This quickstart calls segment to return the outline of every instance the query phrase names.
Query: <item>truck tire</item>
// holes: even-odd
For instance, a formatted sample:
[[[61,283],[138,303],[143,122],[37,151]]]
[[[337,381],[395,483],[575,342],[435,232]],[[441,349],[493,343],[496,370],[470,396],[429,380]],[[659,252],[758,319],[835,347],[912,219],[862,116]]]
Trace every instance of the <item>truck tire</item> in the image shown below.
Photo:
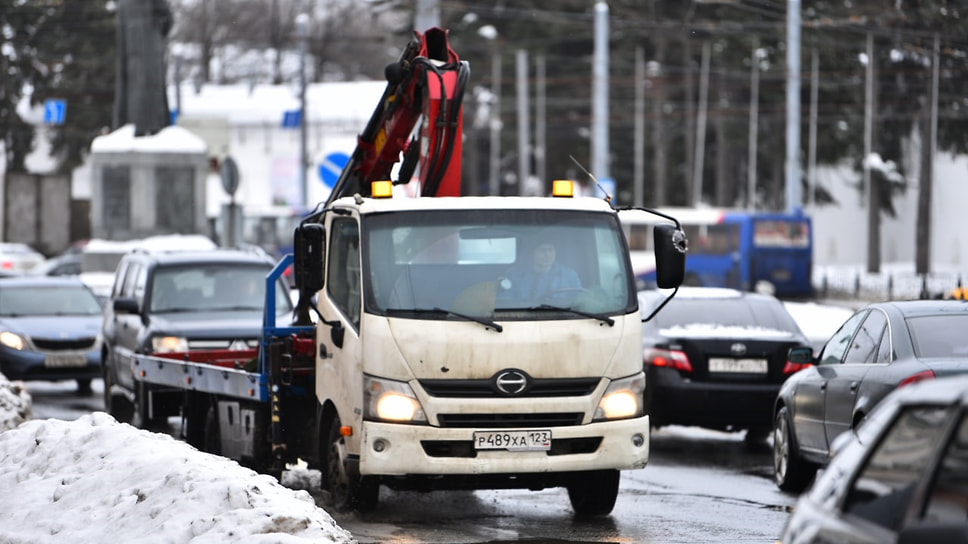
[[[357,467],[346,462],[346,457],[344,440],[340,433],[340,422],[336,418],[329,427],[326,451],[323,467],[323,486],[329,493],[332,506],[336,511],[343,512],[354,510],[365,512],[373,510],[378,503],[379,485],[374,479],[359,475]]]
[[[221,455],[221,447],[219,425],[216,403],[212,403],[206,412],[204,428],[203,451],[216,455]]]
[[[576,516],[583,518],[608,515],[614,507],[619,492],[620,470],[600,470],[579,473],[575,474],[567,487],[569,498]]]
[[[780,408],[776,416],[773,435],[774,481],[780,489],[787,492],[798,493],[804,490],[809,482],[816,472],[817,467],[804,460],[799,453],[787,407]]]
[[[132,425],[142,429],[158,431],[163,430],[167,427],[167,417],[157,417],[149,418],[148,414],[150,413],[148,386],[143,382],[135,382],[135,399],[133,408],[134,412],[132,419]]]

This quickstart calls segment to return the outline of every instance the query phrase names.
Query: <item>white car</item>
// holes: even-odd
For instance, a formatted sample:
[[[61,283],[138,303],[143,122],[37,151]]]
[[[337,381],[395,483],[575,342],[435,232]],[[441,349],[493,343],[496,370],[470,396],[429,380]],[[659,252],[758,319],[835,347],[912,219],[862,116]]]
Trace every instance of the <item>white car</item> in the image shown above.
[[[7,275],[18,275],[25,274],[46,261],[45,256],[24,243],[7,242],[5,243],[0,243],[0,273]]]

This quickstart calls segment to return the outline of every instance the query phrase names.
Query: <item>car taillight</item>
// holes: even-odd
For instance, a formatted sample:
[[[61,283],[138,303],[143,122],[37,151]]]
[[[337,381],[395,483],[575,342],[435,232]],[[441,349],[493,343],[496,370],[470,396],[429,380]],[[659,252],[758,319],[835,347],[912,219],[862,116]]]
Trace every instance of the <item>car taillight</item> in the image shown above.
[[[686,354],[682,351],[670,350],[655,348],[646,348],[643,353],[643,359],[644,363],[659,367],[666,367],[685,372],[692,372],[693,369]]]
[[[936,377],[933,371],[927,370],[912,375],[906,378],[899,383],[898,388],[925,380],[932,379]]]
[[[795,373],[803,369],[808,368],[813,365],[806,363],[794,363],[787,360],[781,372],[785,375],[790,375]]]
[[[0,263],[0,268],[7,270],[14,268],[13,267],[13,263],[10,261],[2,261],[2,263]]]

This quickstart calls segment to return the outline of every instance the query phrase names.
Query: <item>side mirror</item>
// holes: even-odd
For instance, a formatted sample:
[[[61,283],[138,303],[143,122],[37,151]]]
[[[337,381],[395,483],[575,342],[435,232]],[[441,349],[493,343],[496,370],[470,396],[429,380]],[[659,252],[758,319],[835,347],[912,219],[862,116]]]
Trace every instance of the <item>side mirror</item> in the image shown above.
[[[660,223],[655,225],[653,231],[656,265],[656,279],[657,287],[663,289],[677,288],[682,284],[684,277],[687,246],[686,238],[682,230],[675,225],[667,223]]]
[[[816,363],[813,356],[813,349],[808,346],[792,347],[788,353],[788,362],[800,365],[811,365]]]
[[[125,314],[135,314],[139,313],[139,307],[137,301],[131,297],[119,297],[114,300],[112,307],[116,313]]]
[[[295,287],[302,293],[314,293],[322,289],[324,282],[323,274],[324,264],[324,248],[325,228],[319,223],[308,223],[301,225],[294,230],[293,276]]]

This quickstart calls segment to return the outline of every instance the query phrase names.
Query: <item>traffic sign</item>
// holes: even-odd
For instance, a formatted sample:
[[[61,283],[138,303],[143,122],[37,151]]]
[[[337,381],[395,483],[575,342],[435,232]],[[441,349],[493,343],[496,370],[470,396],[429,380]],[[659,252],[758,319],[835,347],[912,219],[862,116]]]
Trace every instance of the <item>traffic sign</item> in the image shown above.
[[[318,169],[319,176],[325,186],[331,189],[334,187],[343,169],[348,162],[349,158],[348,154],[341,152],[333,152],[325,156]]]
[[[232,197],[238,188],[240,181],[238,169],[234,160],[230,157],[226,157],[222,162],[220,173],[223,189]]]
[[[64,123],[66,111],[66,100],[60,99],[47,99],[44,103],[44,124],[60,125]]]
[[[300,126],[301,118],[301,110],[288,110],[284,112],[282,123],[282,128],[297,128]]]

